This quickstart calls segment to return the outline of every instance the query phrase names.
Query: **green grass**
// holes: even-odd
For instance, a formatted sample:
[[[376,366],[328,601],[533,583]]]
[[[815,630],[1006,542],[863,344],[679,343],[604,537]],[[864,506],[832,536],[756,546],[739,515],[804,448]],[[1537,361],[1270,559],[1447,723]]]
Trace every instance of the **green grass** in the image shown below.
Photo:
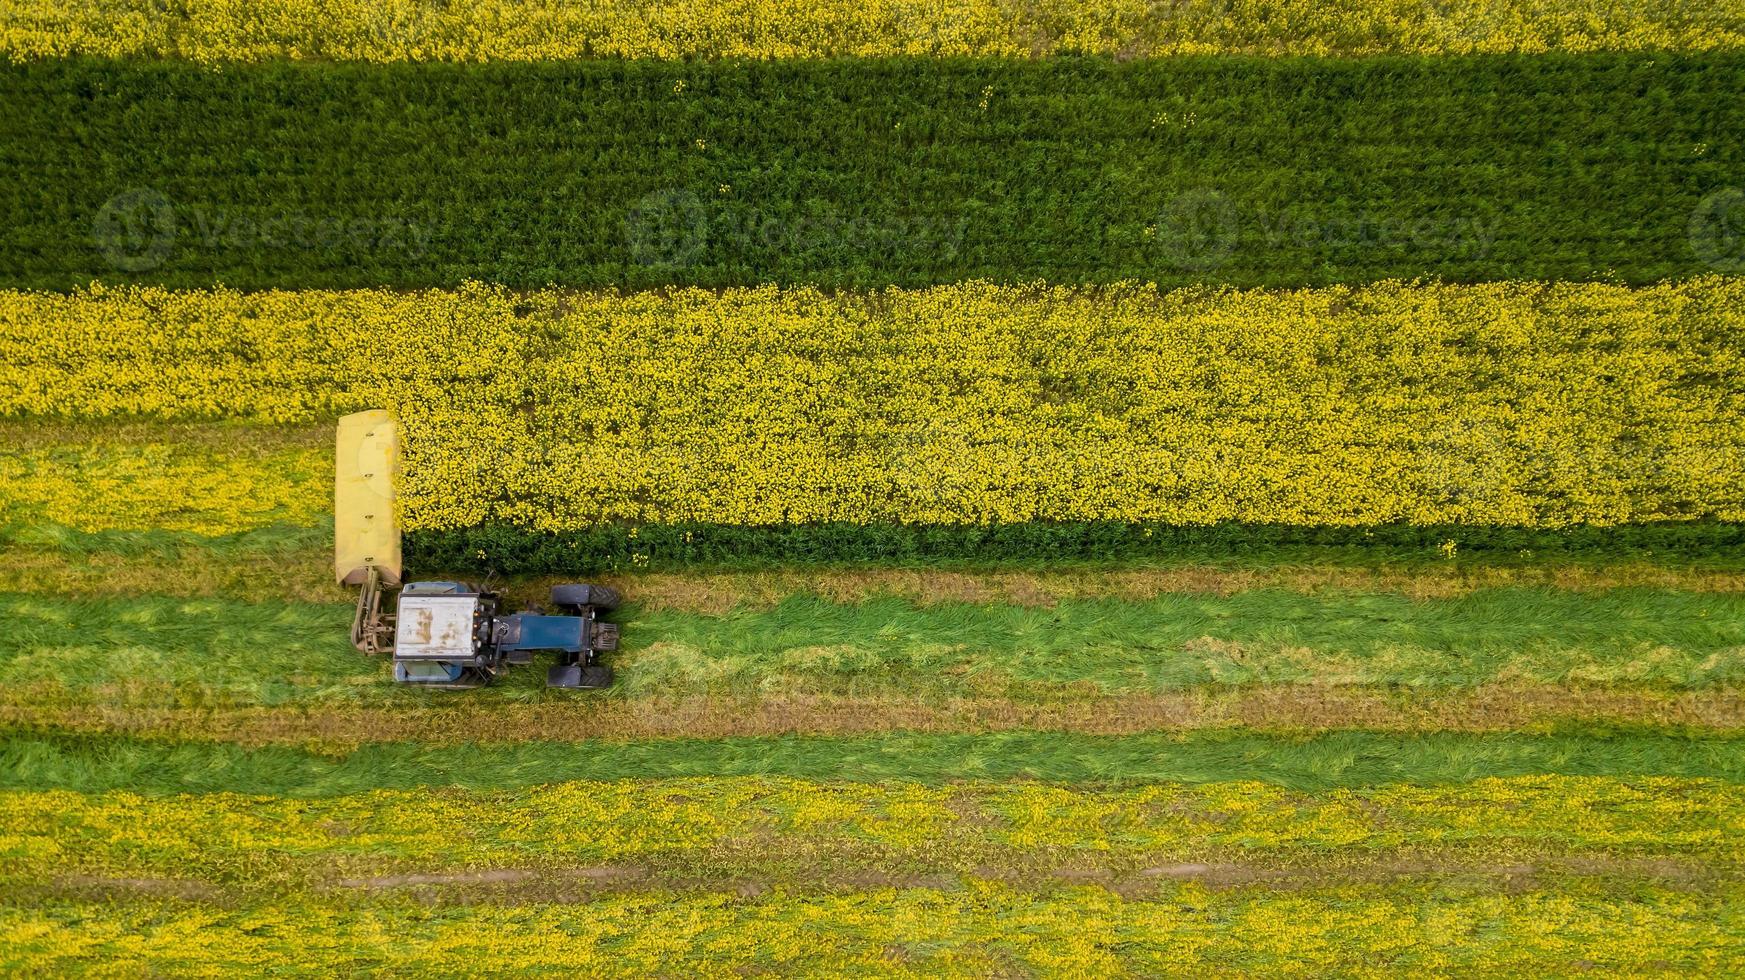
[[[249,703],[275,704],[294,697],[344,696],[355,682],[367,683],[384,670],[380,661],[367,659],[347,641],[352,609],[342,605],[157,598],[60,600],[44,597],[0,596],[0,615],[9,625],[0,646],[0,683],[56,682],[71,688],[136,684],[184,689],[193,698],[238,698]]]
[[[1589,594],[1533,589],[1494,589],[1448,600],[1416,601],[1397,595],[1310,595],[1259,589],[1225,597],[1169,595],[1142,602],[1067,600],[1051,608],[949,604],[921,607],[897,599],[844,604],[799,596],[769,610],[739,611],[720,618],[669,612],[635,615],[626,626],[625,685],[627,690],[754,688],[774,680],[840,675],[875,679],[889,673],[964,676],[992,674],[1039,684],[1090,683],[1107,692],[1154,691],[1209,684],[1320,682],[1443,686],[1475,684],[1504,677],[1541,683],[1581,681],[1698,688],[1745,679],[1745,596],[1636,590]]]
[[[943,782],[1027,779],[1108,785],[1166,781],[1192,783],[1253,780],[1309,792],[1401,782],[1424,784],[1459,783],[1485,777],[1539,774],[1598,776],[1671,776],[1745,782],[1745,741],[1646,734],[1609,736],[1440,734],[1406,737],[1352,731],[1297,738],[1232,732],[1106,737],[1056,733],[961,735],[892,734],[853,738],[795,737],[576,743],[535,742],[444,747],[405,742],[368,744],[349,752],[318,753],[292,748],[163,742],[110,737],[85,738],[14,732],[0,737],[0,788],[97,792],[125,789],[151,794],[224,791],[306,797],[448,784],[475,790],[516,788],[562,781],[760,775],[822,780]]]
[[[614,615],[624,624],[617,697],[805,690],[863,693],[926,690],[943,697],[1000,689],[1012,693],[1083,682],[1104,693],[1142,693],[1209,685],[1324,683],[1450,687],[1504,680],[1537,683],[1606,683],[1670,689],[1713,688],[1745,679],[1745,595],[1636,589],[1588,593],[1509,587],[1432,601],[1399,596],[1254,590],[1227,596],[1169,594],[1147,601],[1065,600],[1052,607],[950,603],[922,606],[896,598],[844,604],[801,595],[768,609],[741,609],[721,616],[627,608]],[[35,692],[50,684],[78,700],[117,699],[130,688],[183,703],[264,704],[394,699],[399,703],[426,703],[453,695],[393,688],[385,662],[358,654],[347,642],[348,605],[159,597],[68,599],[37,595],[0,595],[0,683]],[[519,670],[503,685],[467,697],[548,697],[538,670]]]
[[[95,279],[246,288],[457,285],[468,277],[522,288],[550,284],[631,288],[776,282],[850,286],[996,280],[1212,282],[1294,286],[1428,276],[1455,280],[1615,278],[1636,284],[1710,271],[1727,232],[1704,198],[1737,183],[1745,149],[1729,135],[1745,130],[1745,56],[1660,53],[1407,58],[957,59],[850,59],[812,62],[620,62],[383,65],[273,62],[216,66],[164,61],[69,59],[0,66],[8,111],[0,126],[0,212],[12,217],[0,249],[0,284],[63,290]]]

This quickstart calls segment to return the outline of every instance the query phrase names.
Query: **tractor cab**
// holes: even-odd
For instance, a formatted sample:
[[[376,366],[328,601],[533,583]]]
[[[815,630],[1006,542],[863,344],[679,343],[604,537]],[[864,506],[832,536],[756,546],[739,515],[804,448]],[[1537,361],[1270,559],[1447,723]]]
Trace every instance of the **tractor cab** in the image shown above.
[[[600,621],[597,615],[618,605],[617,592],[597,585],[559,585],[552,589],[552,602],[567,611],[559,616],[535,611],[502,615],[499,597],[459,581],[414,582],[401,590],[393,630],[392,664],[396,681],[453,688],[487,685],[505,667],[531,663],[536,652],[555,652],[559,662],[547,671],[548,686],[571,688],[610,686],[611,670],[598,662],[598,654],[617,649],[618,626]]]

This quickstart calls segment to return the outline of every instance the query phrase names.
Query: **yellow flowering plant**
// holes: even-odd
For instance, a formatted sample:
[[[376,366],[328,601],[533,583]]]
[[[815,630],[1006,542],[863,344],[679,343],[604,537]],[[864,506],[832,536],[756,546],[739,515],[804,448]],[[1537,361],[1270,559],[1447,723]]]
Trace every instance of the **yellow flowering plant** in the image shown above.
[[[974,524],[1085,520],[1198,524],[1228,521],[1348,527],[1392,522],[1553,527],[1745,516],[1744,279],[1713,277],[1636,289],[1604,284],[1435,284],[1395,282],[1279,292],[1118,287],[1097,290],[979,283],[851,295],[771,287],[630,294],[511,291],[472,283],[457,291],[182,291],[98,286],[72,294],[0,292],[0,415],[74,418],[243,416],[276,423],[320,419],[376,403],[395,411],[403,432],[404,524],[411,530],[502,524],[553,532],[617,522],[763,525],[827,521]]]
[[[768,839],[781,840],[781,854],[872,865],[915,859],[962,872],[993,862],[1016,867],[1093,858],[1104,867],[1134,871],[1162,860],[1261,860],[1280,866],[1326,859],[1348,862],[1410,853],[1493,862],[1588,855],[1676,855],[1723,860],[1745,825],[1745,788],[1712,780],[1660,777],[1583,777],[1542,775],[1427,786],[1400,784],[1311,794],[1255,782],[1162,783],[1118,790],[1033,783],[918,784],[826,782],[774,777],[725,777],[556,783],[517,791],[382,790],[331,798],[300,799],[228,793],[152,797],[130,792],[0,791],[0,878],[22,885],[71,872],[117,878],[164,875],[273,890],[364,874],[451,872],[476,868],[551,870],[604,863],[642,862],[675,869],[758,861]]]
[[[1622,894],[1572,884],[1549,889],[1481,891],[1412,884],[1315,887],[1302,890],[1154,884],[1162,900],[1130,898],[1093,884],[1042,890],[973,879],[958,887],[891,886],[804,895],[783,890],[748,898],[724,891],[598,894],[584,902],[530,901],[448,904],[395,896],[363,902],[357,895],[298,895],[241,905],[170,898],[54,900],[0,907],[0,966],[14,973],[115,975],[366,972],[410,976],[532,972],[635,977],[675,974],[725,978],[773,972],[811,976],[973,977],[1014,974],[1071,977],[1130,975],[1391,976],[1407,969],[1431,974],[1539,977],[1588,970],[1631,975],[1645,968],[1685,975],[1724,976],[1745,954],[1737,887],[1712,896],[1665,885],[1641,884]]]
[[[315,527],[326,520],[332,505],[332,451],[328,448],[241,437],[228,447],[180,440],[165,432],[143,440],[93,429],[65,442],[0,448],[0,526],[62,526],[84,531],[168,531],[214,536],[270,526]]]
[[[490,0],[434,6],[406,0],[294,0],[266,5],[242,0],[190,0],[172,5],[141,0],[11,0],[0,28],[0,52],[14,59],[160,56],[208,62],[281,58],[372,61],[556,61],[586,58],[758,58],[1042,56],[1091,53],[1128,58],[1217,54],[1342,56],[1568,51],[1735,50],[1745,46],[1745,15],[1728,0],[1698,0],[1663,6],[1591,0],[1460,0],[1430,4],[1414,0],[1041,0],[1020,5],[993,0],[710,0],[682,5],[616,0],[583,4],[536,0]]]

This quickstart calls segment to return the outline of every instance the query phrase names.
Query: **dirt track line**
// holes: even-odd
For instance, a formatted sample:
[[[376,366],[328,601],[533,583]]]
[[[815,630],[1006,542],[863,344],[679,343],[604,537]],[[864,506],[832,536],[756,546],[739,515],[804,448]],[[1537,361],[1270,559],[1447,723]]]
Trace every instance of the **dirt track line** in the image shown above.
[[[1039,703],[990,698],[775,696],[761,698],[609,699],[537,703],[467,702],[448,707],[322,706],[184,708],[54,703],[53,695],[16,689],[0,705],[0,727],[262,745],[349,744],[414,740],[432,743],[612,740],[799,735],[861,735],[893,732],[966,733],[1031,730],[1110,735],[1236,727],[1265,731],[1302,732],[1348,729],[1396,732],[1470,732],[1543,731],[1558,725],[1614,725],[1688,729],[1720,734],[1745,732],[1745,691],[1735,689],[1677,693],[1496,684],[1467,689],[1423,691],[1293,685],[1100,697],[1079,690]]]
[[[485,870],[451,873],[406,874],[358,879],[345,879],[335,883],[340,888],[383,889],[425,885],[470,884],[491,884],[520,882],[534,877],[534,872],[522,869],[490,869]]]

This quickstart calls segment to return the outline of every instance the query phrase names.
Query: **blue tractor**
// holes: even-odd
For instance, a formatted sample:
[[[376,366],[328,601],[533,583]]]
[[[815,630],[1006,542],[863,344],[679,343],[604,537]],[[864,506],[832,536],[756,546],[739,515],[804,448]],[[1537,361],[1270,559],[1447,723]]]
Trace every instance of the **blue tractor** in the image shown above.
[[[353,627],[353,643],[366,652],[391,652],[394,679],[403,683],[454,689],[484,686],[509,666],[530,664],[537,652],[555,652],[557,662],[547,670],[547,686],[562,688],[606,688],[614,681],[611,668],[600,662],[600,654],[617,649],[620,628],[598,618],[618,605],[619,593],[605,586],[585,584],[559,584],[551,589],[552,602],[563,613],[554,615],[539,611],[504,613],[500,595],[457,581],[412,582],[400,590],[396,610],[391,616],[381,609],[381,582],[365,579]]]
[[[551,601],[560,614],[533,611],[505,612],[501,595],[457,581],[402,582],[401,543],[393,494],[398,438],[387,412],[373,411],[344,416],[338,426],[335,504],[335,571],[338,582],[360,587],[350,638],[361,651],[374,654],[391,653],[395,681],[439,688],[473,688],[491,683],[506,667],[531,663],[536,652],[555,652],[557,661],[547,671],[547,686],[562,688],[603,688],[611,686],[613,674],[599,656],[618,647],[619,628],[599,617],[617,607],[621,596],[608,586],[566,583],[551,588]],[[387,595],[400,588],[394,610],[384,608]]]

